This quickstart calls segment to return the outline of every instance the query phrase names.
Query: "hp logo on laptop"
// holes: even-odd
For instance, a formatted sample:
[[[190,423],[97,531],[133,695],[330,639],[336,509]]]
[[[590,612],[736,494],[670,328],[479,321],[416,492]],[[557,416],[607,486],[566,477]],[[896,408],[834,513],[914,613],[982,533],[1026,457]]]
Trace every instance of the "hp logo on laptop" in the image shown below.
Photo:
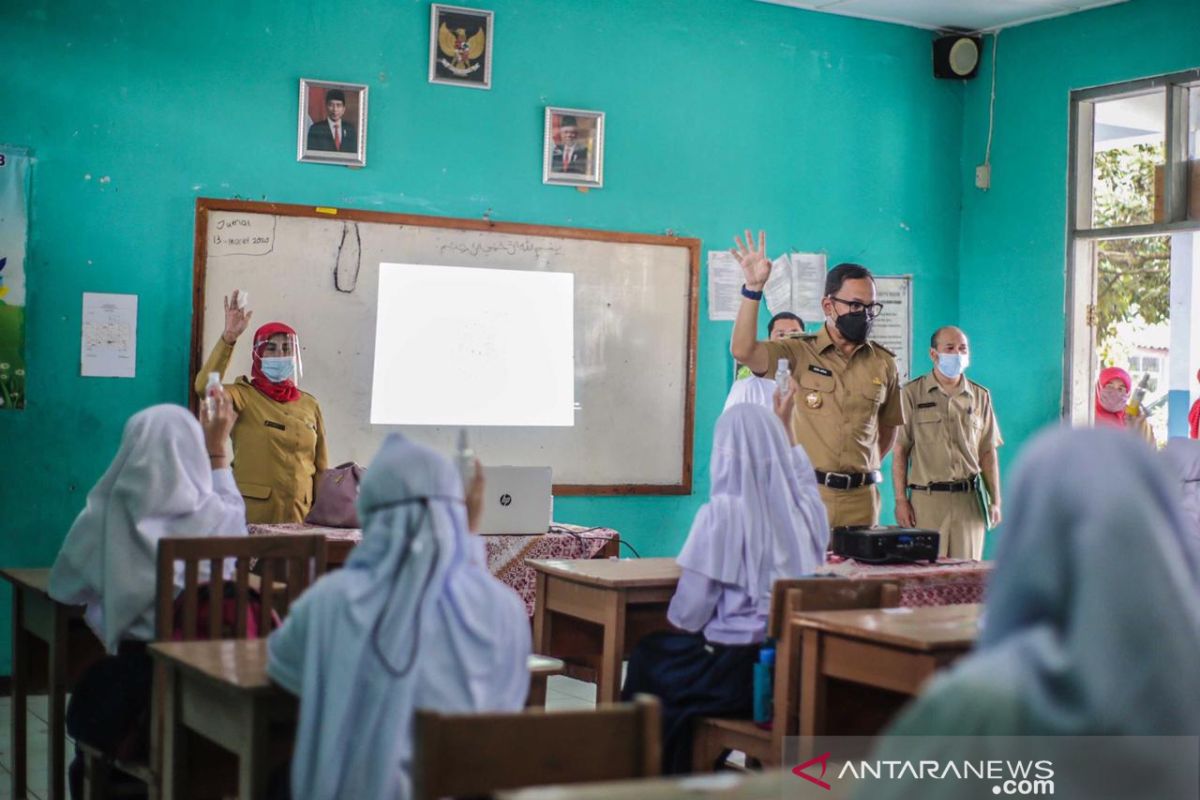
[[[512,498],[510,494],[505,493],[501,495],[500,500],[500,504],[506,507],[512,504]]]

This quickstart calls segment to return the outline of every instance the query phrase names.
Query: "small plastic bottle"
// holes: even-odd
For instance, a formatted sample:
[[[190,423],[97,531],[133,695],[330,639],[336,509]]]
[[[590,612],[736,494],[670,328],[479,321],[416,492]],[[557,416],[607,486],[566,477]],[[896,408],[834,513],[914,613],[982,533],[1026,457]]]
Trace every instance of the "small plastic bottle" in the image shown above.
[[[456,459],[458,468],[463,484],[464,494],[469,491],[475,476],[475,452],[470,448],[466,429],[462,428],[459,433]]]
[[[790,372],[787,359],[779,359],[775,376],[776,388],[776,393],[781,397],[786,397],[790,391]]]
[[[773,678],[776,652],[773,646],[765,645],[759,650],[759,661],[754,664],[753,677],[753,720],[756,724],[765,725],[771,722],[773,717]]]
[[[209,372],[208,379],[205,387],[204,398],[204,406],[206,418],[211,419],[217,413],[217,408],[218,398],[222,389],[221,378],[219,372]]]

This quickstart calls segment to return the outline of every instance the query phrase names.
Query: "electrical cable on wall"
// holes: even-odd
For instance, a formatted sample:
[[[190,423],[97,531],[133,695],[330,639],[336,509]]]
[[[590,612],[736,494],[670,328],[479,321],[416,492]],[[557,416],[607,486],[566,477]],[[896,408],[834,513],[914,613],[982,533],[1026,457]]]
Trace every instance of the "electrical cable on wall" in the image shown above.
[[[995,118],[994,114],[996,95],[996,77],[998,54],[998,41],[1001,30],[997,29],[993,35],[992,66],[991,85],[989,107],[989,118],[987,142],[984,161],[981,167],[977,168],[976,186],[985,191],[990,188],[990,180],[991,166],[990,159],[993,137]]]

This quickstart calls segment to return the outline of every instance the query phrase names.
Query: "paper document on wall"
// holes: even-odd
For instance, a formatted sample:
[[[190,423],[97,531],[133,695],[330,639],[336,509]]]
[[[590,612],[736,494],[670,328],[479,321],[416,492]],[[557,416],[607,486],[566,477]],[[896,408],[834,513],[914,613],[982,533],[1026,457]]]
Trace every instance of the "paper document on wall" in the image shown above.
[[[772,262],[772,271],[764,289],[765,300],[771,315],[786,311],[797,314],[807,323],[822,319],[821,301],[826,273],[826,257],[824,253],[805,253],[793,252],[782,255]]]
[[[713,250],[708,252],[708,316],[711,321],[735,321],[741,301],[740,289],[743,283],[743,274],[740,266],[730,252]]]
[[[912,349],[912,306],[911,302],[912,276],[876,276],[877,301],[883,304],[883,310],[874,322],[870,338],[895,353],[895,359],[901,384],[910,380]]]
[[[81,355],[81,375],[87,377],[135,377],[136,364],[137,316],[137,295],[93,293],[83,293],[83,304]]]

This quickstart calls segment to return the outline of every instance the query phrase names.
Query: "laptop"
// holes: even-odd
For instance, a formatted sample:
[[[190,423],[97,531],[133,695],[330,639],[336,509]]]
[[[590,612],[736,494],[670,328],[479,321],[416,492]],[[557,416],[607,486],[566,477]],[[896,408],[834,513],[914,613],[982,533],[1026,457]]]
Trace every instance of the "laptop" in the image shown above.
[[[548,532],[551,521],[552,472],[550,467],[483,466],[484,486],[484,501],[479,530],[479,534],[539,534]]]

